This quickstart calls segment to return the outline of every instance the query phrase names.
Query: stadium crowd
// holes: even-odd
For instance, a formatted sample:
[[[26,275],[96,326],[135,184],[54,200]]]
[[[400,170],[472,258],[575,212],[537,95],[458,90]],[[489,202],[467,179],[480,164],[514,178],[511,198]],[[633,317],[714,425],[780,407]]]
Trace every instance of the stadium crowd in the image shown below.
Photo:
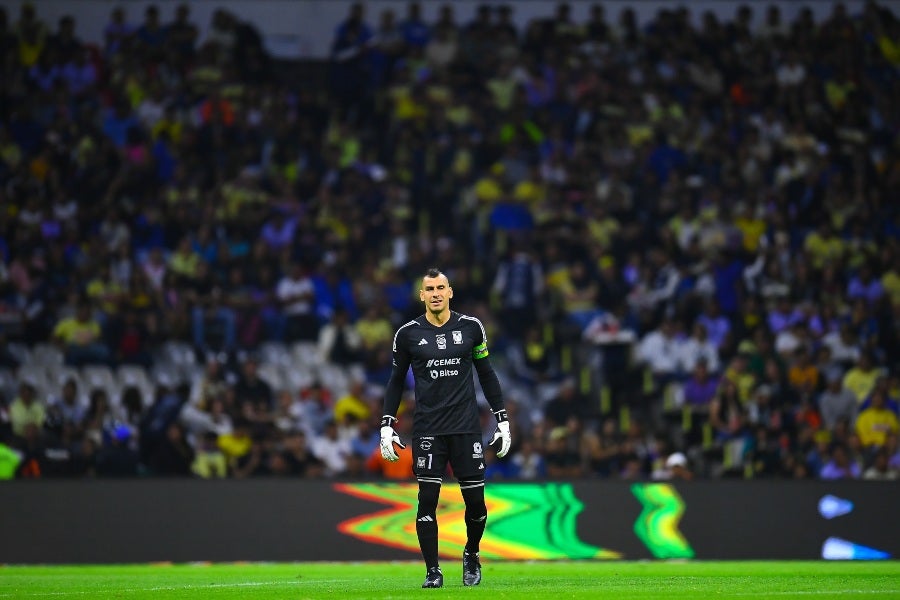
[[[408,454],[397,469],[379,459],[377,426],[394,328],[422,310],[415,294],[424,269],[437,264],[455,287],[455,308],[483,319],[513,425],[513,452],[489,463],[488,478],[522,479],[600,477],[618,480],[735,477],[896,479],[900,473],[900,244],[900,144],[900,20],[874,1],[856,15],[837,2],[831,15],[817,21],[807,8],[788,22],[776,7],[742,6],[730,20],[673,7],[640,24],[631,9],[609,16],[598,2],[585,22],[574,22],[568,4],[548,5],[548,15],[517,28],[514,4],[482,5],[470,22],[458,22],[450,2],[428,23],[414,1],[405,14],[358,3],[336,28],[330,60],[304,69],[269,56],[251,17],[218,9],[202,41],[186,4],[166,23],[153,5],[141,17],[116,4],[100,45],[81,42],[75,16],[44,24],[27,1],[19,13],[0,16],[0,476],[410,477]]]

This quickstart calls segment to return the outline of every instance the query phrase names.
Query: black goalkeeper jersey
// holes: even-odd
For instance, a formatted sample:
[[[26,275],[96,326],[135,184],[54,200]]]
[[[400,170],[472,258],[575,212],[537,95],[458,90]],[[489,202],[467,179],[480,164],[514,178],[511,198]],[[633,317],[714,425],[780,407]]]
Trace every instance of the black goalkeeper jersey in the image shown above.
[[[451,311],[451,316],[442,327],[430,324],[424,315],[399,327],[394,337],[393,348],[393,372],[385,394],[385,412],[393,416],[399,404],[405,378],[411,365],[415,380],[415,405],[413,429],[413,436],[481,433],[481,428],[473,377],[473,365],[477,360],[480,380],[485,391],[496,389],[497,394],[490,394],[488,399],[493,408],[502,408],[502,401],[499,396],[499,385],[486,385],[486,378],[496,382],[496,376],[490,367],[483,324],[476,318]]]

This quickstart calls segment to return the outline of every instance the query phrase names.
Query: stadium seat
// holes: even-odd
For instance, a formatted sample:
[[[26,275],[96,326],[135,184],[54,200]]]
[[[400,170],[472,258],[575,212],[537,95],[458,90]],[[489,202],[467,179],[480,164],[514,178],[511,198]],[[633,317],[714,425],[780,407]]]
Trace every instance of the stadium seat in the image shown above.
[[[258,357],[261,364],[271,363],[281,367],[289,366],[292,362],[291,353],[287,346],[280,342],[271,341],[262,343],[258,350]]]
[[[260,362],[258,369],[258,377],[269,385],[274,393],[278,393],[288,388],[284,376],[284,367],[274,362]]]
[[[45,390],[51,396],[57,397],[61,394],[64,384],[71,379],[75,380],[79,393],[89,394],[81,373],[77,368],[63,365],[57,365],[44,368],[48,376],[47,378],[48,386]]]
[[[284,381],[286,388],[294,394],[310,386],[316,380],[315,373],[306,365],[296,365],[296,366],[283,369]]]
[[[185,377],[180,369],[171,363],[161,363],[154,365],[152,371],[152,380],[158,386],[163,386],[169,388],[174,388],[179,386],[185,381]]]
[[[20,366],[17,372],[17,384],[16,395],[18,392],[18,384],[27,382],[35,387],[38,398],[45,402],[47,395],[53,387],[47,369],[42,365],[30,363],[29,364]]]
[[[21,364],[26,364],[32,362],[32,351],[26,344],[17,342],[12,342],[7,345],[8,352]]]
[[[314,366],[318,366],[320,361],[317,343],[304,341],[294,343],[291,347],[291,354],[294,364],[300,364]]]
[[[65,358],[63,351],[55,345],[48,343],[37,343],[32,349],[31,363],[37,364],[47,367],[63,366]]]
[[[144,407],[149,407],[154,402],[154,397],[155,387],[144,367],[137,365],[123,365],[118,368],[117,375],[117,381],[120,392],[129,387],[135,387],[140,390]]]
[[[318,375],[318,380],[327,388],[331,390],[336,399],[346,394],[350,387],[350,378],[346,370],[339,366],[329,363],[320,366],[317,371]]]
[[[185,342],[176,340],[171,340],[162,344],[158,349],[155,356],[154,365],[166,365],[165,375],[171,375],[174,369],[175,373],[176,386],[185,381],[191,381],[197,371],[202,371],[202,365],[198,362],[196,353],[191,345]]]
[[[0,368],[0,401],[12,402],[17,393],[18,379],[12,370],[7,368]]]
[[[109,398],[115,398],[118,394],[119,388],[117,380],[112,370],[108,366],[94,365],[89,365],[82,368],[82,379],[85,385],[88,394],[95,389],[105,389]]]

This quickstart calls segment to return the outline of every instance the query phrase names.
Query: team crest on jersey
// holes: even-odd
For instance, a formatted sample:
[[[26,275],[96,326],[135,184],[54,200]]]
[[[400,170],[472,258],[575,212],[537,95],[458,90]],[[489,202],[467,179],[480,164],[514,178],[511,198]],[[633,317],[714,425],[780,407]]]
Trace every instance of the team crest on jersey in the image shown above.
[[[421,469],[425,467],[426,462],[426,458],[424,457],[418,457],[417,460],[417,467]]]
[[[482,444],[479,442],[474,442],[473,447],[473,453],[477,454],[481,454],[483,450],[482,448]]]
[[[462,332],[459,330],[454,330],[453,329],[452,334],[453,343],[458,345],[463,343],[463,339]]]
[[[436,337],[436,342],[438,349],[445,350],[446,348],[446,338],[445,334],[437,334]]]

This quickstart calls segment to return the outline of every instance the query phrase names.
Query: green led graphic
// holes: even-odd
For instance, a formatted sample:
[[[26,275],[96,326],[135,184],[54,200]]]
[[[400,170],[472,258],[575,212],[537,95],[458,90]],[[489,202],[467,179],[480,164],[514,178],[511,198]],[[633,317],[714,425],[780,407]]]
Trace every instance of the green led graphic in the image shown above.
[[[570,484],[557,483],[543,484],[493,484],[485,492],[489,515],[480,553],[487,558],[552,560],[557,559],[611,559],[622,558],[619,552],[586,544],[579,539],[576,532],[576,519],[585,506],[576,497]],[[391,508],[345,521],[338,526],[341,532],[369,542],[401,548],[419,553],[415,527],[415,519],[418,488],[416,484],[373,484],[338,484],[334,487],[340,492],[387,505]],[[458,557],[466,543],[465,508],[461,494],[456,486],[447,486],[442,490],[439,510],[440,553],[447,558]]]
[[[633,484],[630,490],[644,507],[634,526],[635,533],[656,558],[693,558],[696,554],[677,527],[684,512],[685,504],[675,488],[667,484]]]

